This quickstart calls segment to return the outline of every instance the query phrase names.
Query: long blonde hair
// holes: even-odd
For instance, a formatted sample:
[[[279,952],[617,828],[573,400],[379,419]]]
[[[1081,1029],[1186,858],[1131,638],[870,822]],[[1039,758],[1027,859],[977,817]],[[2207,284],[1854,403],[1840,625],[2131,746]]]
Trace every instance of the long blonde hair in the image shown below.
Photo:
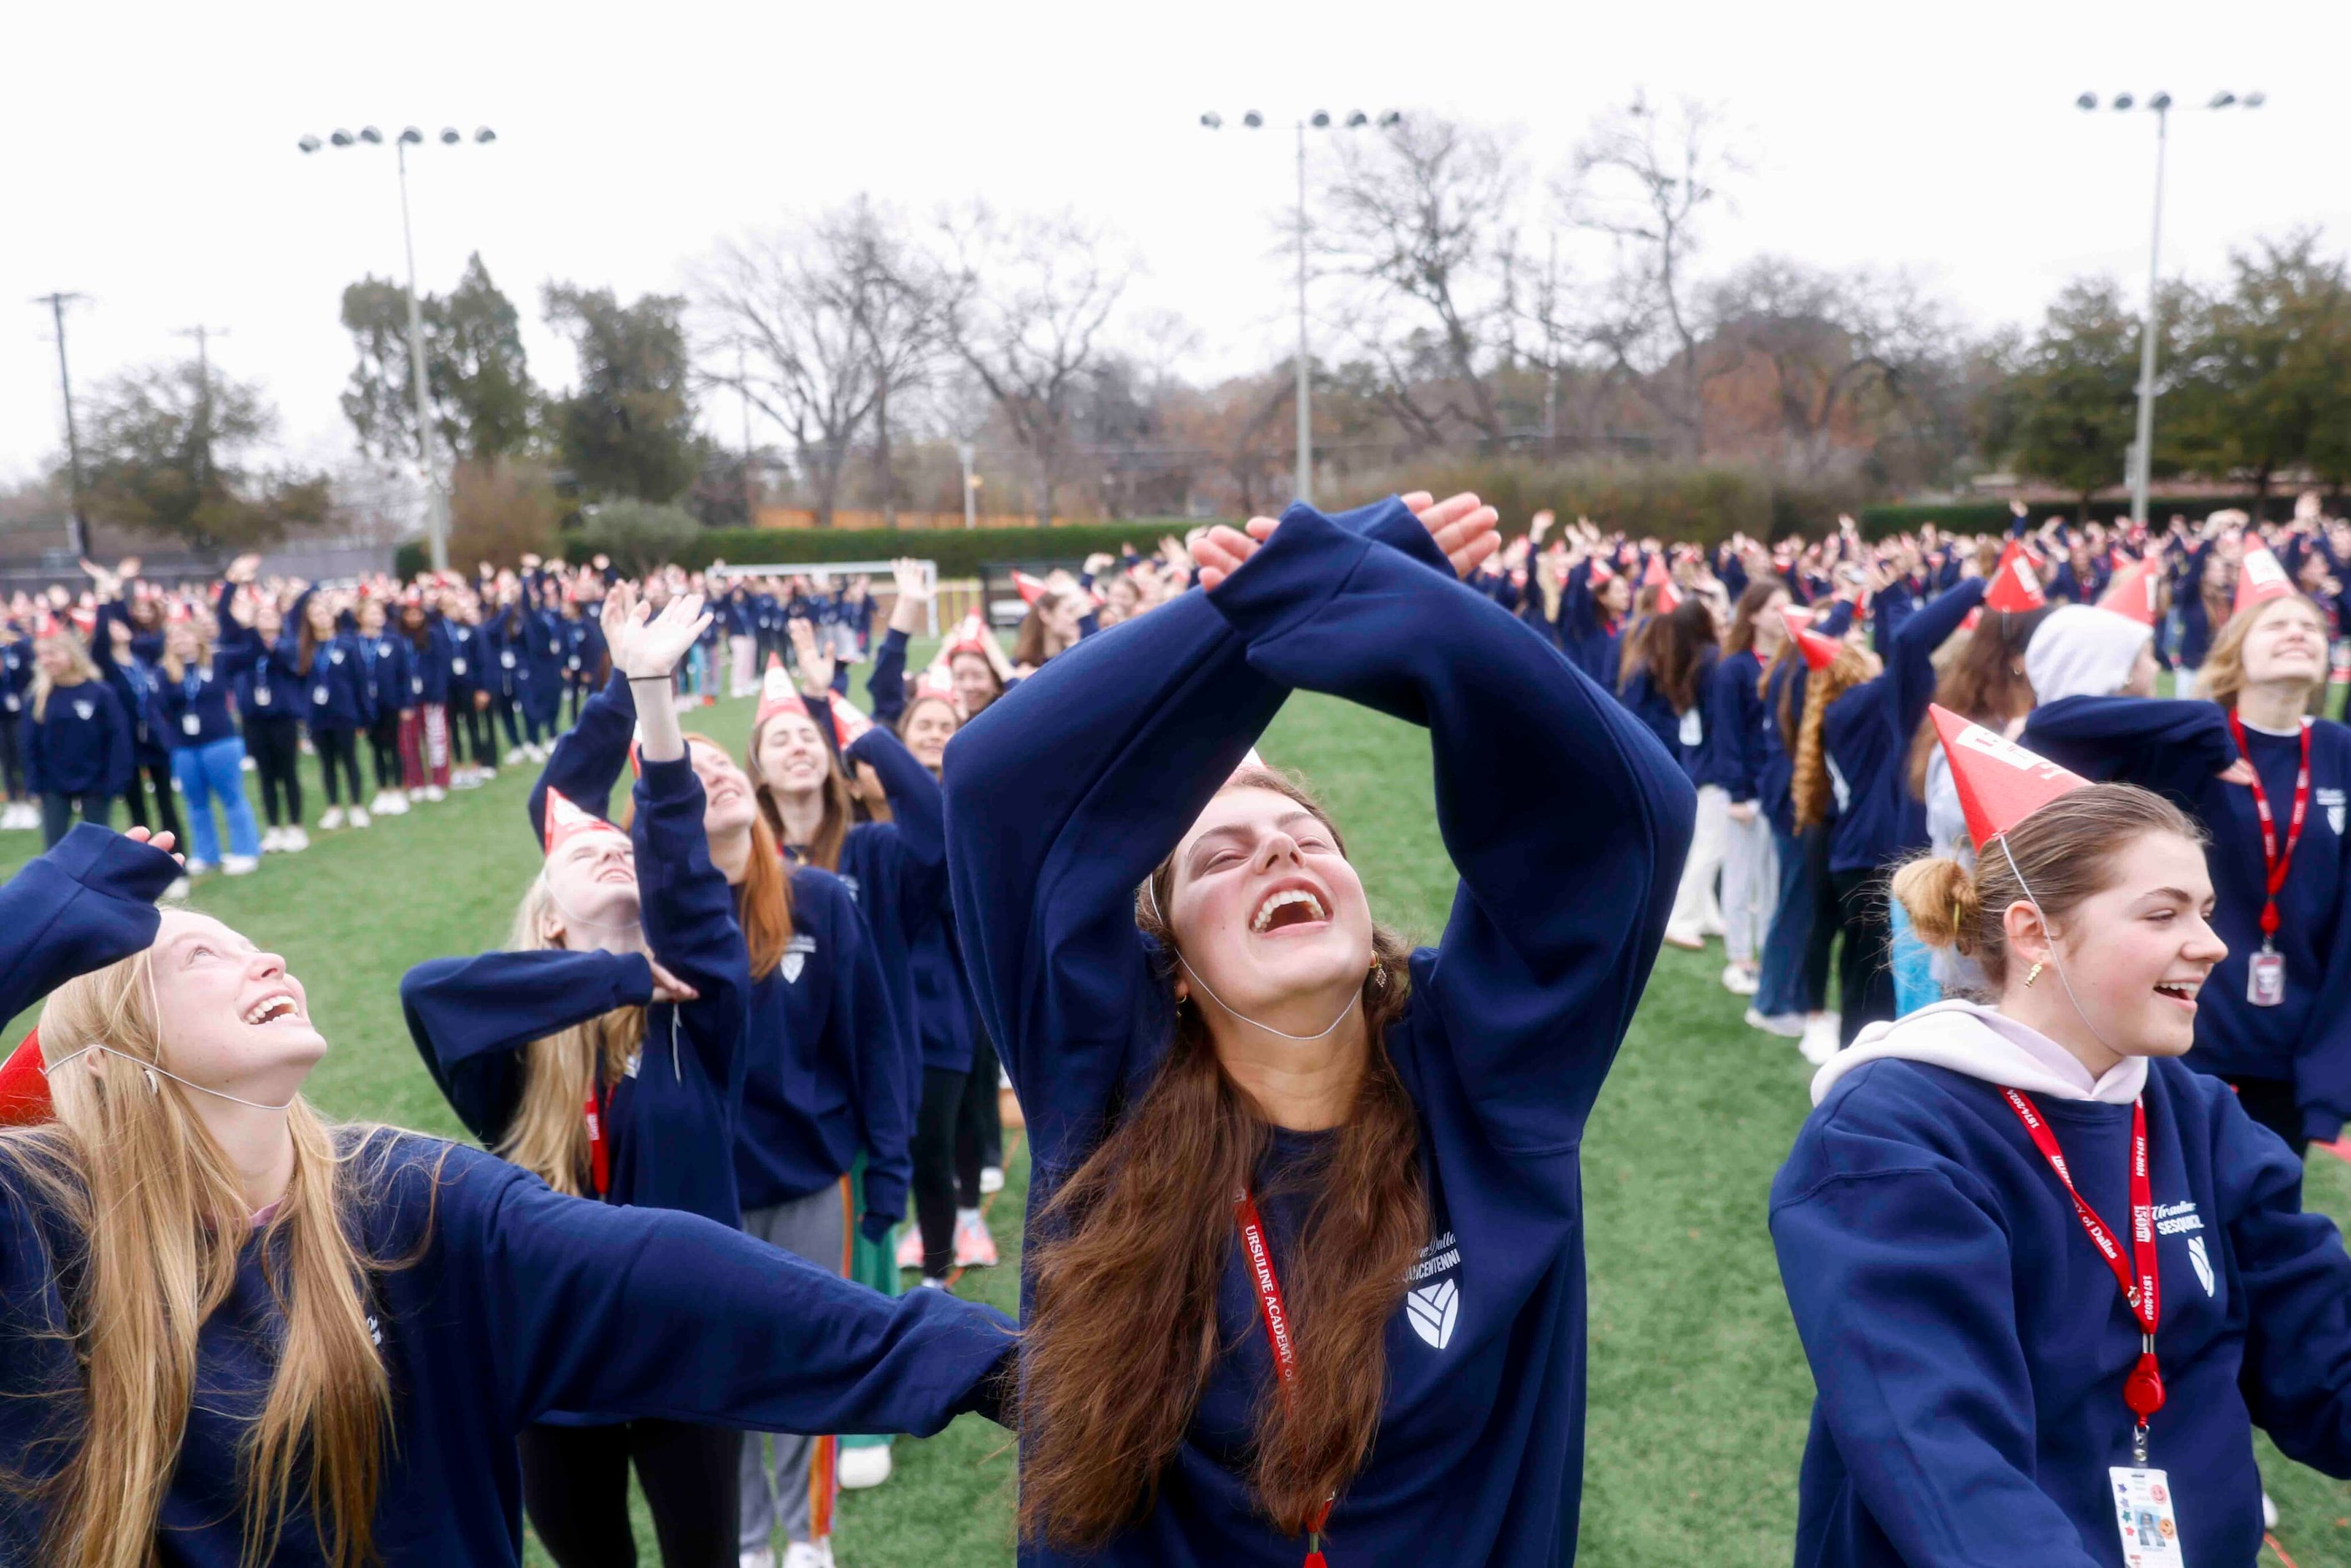
[[[213,657],[214,643],[214,629],[208,618],[199,616],[191,618],[187,624],[197,644],[195,666],[200,669],[209,666]],[[184,679],[186,667],[170,647],[169,633],[166,630],[164,650],[157,662],[159,666],[172,682],[177,683]]]
[[[70,679],[53,682],[47,671],[39,665],[37,659],[32,691],[31,711],[36,723],[45,722],[47,703],[53,690],[70,687],[99,680],[99,674],[85,644],[79,637],[69,632],[60,632],[52,638],[36,638],[36,653],[42,643],[55,643],[68,651]]]
[[[2248,684],[2243,664],[2243,646],[2252,630],[2274,604],[2296,604],[2317,619],[2322,646],[2329,642],[2329,621],[2324,610],[2308,595],[2299,592],[2259,603],[2231,616],[2215,634],[2197,679],[2201,695],[2225,708],[2235,709],[2239,695]],[[2323,674],[2313,683],[2304,706],[2309,714],[2321,715],[2325,705],[2328,681]]]
[[[148,1568],[164,1495],[178,1463],[194,1392],[199,1331],[231,1292],[253,1220],[235,1171],[176,1084],[135,1065],[162,1061],[162,1034],[147,952],[67,983],[48,998],[38,1026],[43,1054],[53,1064],[96,1043],[134,1060],[94,1052],[49,1079],[57,1121],[0,1134],[0,1151],[81,1239],[78,1257],[57,1260],[56,1276],[71,1281],[69,1316],[84,1412],[73,1457],[41,1489],[51,1511],[42,1561],[64,1568]],[[386,1266],[367,1256],[348,1228],[350,1187],[329,1130],[298,1097],[287,1113],[296,1156],[287,1189],[260,1238],[266,1274],[284,1321],[266,1402],[242,1445],[242,1563],[252,1568],[274,1555],[290,1504],[308,1511],[329,1563],[352,1568],[374,1560],[371,1522],[381,1484],[391,1415],[390,1384],[370,1326],[372,1273]]]
[[[590,1149],[583,1110],[591,1084],[608,1091],[623,1077],[630,1057],[641,1046],[645,1028],[645,1008],[629,1005],[530,1041],[523,1052],[523,1088],[515,1113],[493,1152],[539,1176],[553,1189],[573,1197],[589,1196]],[[514,951],[547,950],[559,946],[545,935],[549,920],[563,918],[542,870],[527,890],[517,911],[507,946]]]

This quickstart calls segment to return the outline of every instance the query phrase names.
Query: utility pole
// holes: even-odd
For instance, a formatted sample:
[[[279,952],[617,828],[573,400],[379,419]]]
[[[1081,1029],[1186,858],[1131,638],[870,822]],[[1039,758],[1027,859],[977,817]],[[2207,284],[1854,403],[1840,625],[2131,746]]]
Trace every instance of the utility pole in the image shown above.
[[[753,450],[751,433],[751,402],[748,394],[744,347],[737,343],[737,387],[740,399],[743,463],[743,497],[746,508],[746,528],[758,527],[752,470]]]
[[[69,467],[69,541],[77,558],[87,557],[89,551],[88,520],[84,510],[82,465],[68,371],[64,312],[66,304],[81,300],[85,296],[70,292],[54,292],[36,298],[33,303],[48,305],[52,313],[57,345],[61,389],[68,445]]]
[[[212,395],[209,372],[208,346],[210,336],[229,336],[228,329],[197,325],[191,328],[176,329],[174,335],[192,338],[197,345],[199,373],[199,394],[197,413],[198,434],[195,478],[200,489],[207,482],[213,434],[212,421]]]
[[[1307,299],[1306,125],[1302,119],[1296,127],[1297,199],[1297,281],[1299,341],[1297,356],[1295,401],[1297,416],[1295,492],[1299,502],[1312,506],[1312,458]]]

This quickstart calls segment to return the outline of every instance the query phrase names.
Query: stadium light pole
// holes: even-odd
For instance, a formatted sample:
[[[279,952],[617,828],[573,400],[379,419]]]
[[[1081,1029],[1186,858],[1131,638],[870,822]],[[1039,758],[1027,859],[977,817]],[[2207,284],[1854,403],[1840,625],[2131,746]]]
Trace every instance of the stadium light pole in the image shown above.
[[[2186,110],[2167,92],[2158,90],[2146,100],[2145,107],[2155,113],[2158,126],[2155,192],[2151,228],[2148,298],[2143,321],[2135,440],[2129,474],[2134,526],[2144,528],[2148,518],[2158,350],[2159,260],[2168,118],[2175,110]],[[2225,90],[2215,93],[2203,109],[2211,111],[2240,106],[2252,110],[2264,105],[2266,94],[2256,89],[2242,96]],[[2114,94],[2107,106],[2116,111],[2130,111],[2137,103],[2132,93]],[[2096,94],[2084,91],[2075,100],[2077,108],[2088,113],[2102,107]]]
[[[406,148],[425,142],[424,133],[412,124],[394,138],[407,271],[405,289],[412,379],[420,465],[427,490],[427,530],[430,562],[435,571],[447,570],[448,498],[434,461],[428,410],[428,394],[405,162]],[[298,141],[298,148],[308,156],[326,145],[343,148],[358,145],[381,146],[384,138],[375,126],[365,126],[356,134],[338,128],[323,141],[315,135],[306,134]],[[443,127],[437,137],[445,145],[457,146],[468,140],[454,127]],[[476,128],[470,140],[484,146],[496,141],[496,132],[486,126]]]
[[[1296,277],[1298,328],[1295,398],[1297,418],[1295,492],[1297,500],[1312,504],[1312,444],[1311,423],[1310,350],[1307,293],[1306,130],[1331,130],[1334,121],[1328,112],[1320,110],[1295,122],[1297,194],[1296,217]],[[1384,131],[1401,123],[1402,115],[1396,110],[1384,111],[1375,120],[1358,109],[1340,122],[1344,129],[1360,130],[1374,124]],[[1221,114],[1212,110],[1199,115],[1199,124],[1207,130],[1219,131],[1224,123]],[[1265,117],[1252,109],[1242,115],[1242,125],[1252,130],[1264,128]]]

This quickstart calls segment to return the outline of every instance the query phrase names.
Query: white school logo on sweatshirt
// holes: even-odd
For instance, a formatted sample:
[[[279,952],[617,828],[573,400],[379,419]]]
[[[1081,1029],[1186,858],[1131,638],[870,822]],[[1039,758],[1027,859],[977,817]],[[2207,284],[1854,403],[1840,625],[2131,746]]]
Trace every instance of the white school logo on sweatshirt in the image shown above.
[[[802,972],[808,956],[816,951],[815,939],[805,934],[795,934],[788,942],[787,949],[779,964],[779,969],[788,984],[795,984]]]
[[[2325,808],[2327,821],[2332,831],[2340,838],[2346,831],[2346,791],[2339,789],[2321,788],[2315,791],[2318,803]]]
[[[89,721],[95,714],[95,703],[88,701],[76,701],[72,706],[77,717],[83,721]]]
[[[2189,1238],[2188,1247],[2191,1264],[2209,1299],[2216,1294],[2216,1281],[2204,1238],[2198,1236]]]
[[[1405,1304],[1408,1322],[1420,1339],[1435,1350],[1446,1349],[1457,1325],[1459,1307],[1458,1281],[1452,1277],[1458,1270],[1461,1256],[1454,1232],[1448,1230],[1423,1249],[1418,1261],[1407,1275],[1408,1291]]]

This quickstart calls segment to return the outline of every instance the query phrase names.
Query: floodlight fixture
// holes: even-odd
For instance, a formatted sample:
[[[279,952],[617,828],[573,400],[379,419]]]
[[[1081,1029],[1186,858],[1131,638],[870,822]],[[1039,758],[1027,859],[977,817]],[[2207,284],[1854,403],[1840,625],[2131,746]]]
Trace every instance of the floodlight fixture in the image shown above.
[[[375,127],[371,125],[363,128],[359,133],[359,139],[361,142],[371,145],[381,145],[382,141],[381,132]]]

